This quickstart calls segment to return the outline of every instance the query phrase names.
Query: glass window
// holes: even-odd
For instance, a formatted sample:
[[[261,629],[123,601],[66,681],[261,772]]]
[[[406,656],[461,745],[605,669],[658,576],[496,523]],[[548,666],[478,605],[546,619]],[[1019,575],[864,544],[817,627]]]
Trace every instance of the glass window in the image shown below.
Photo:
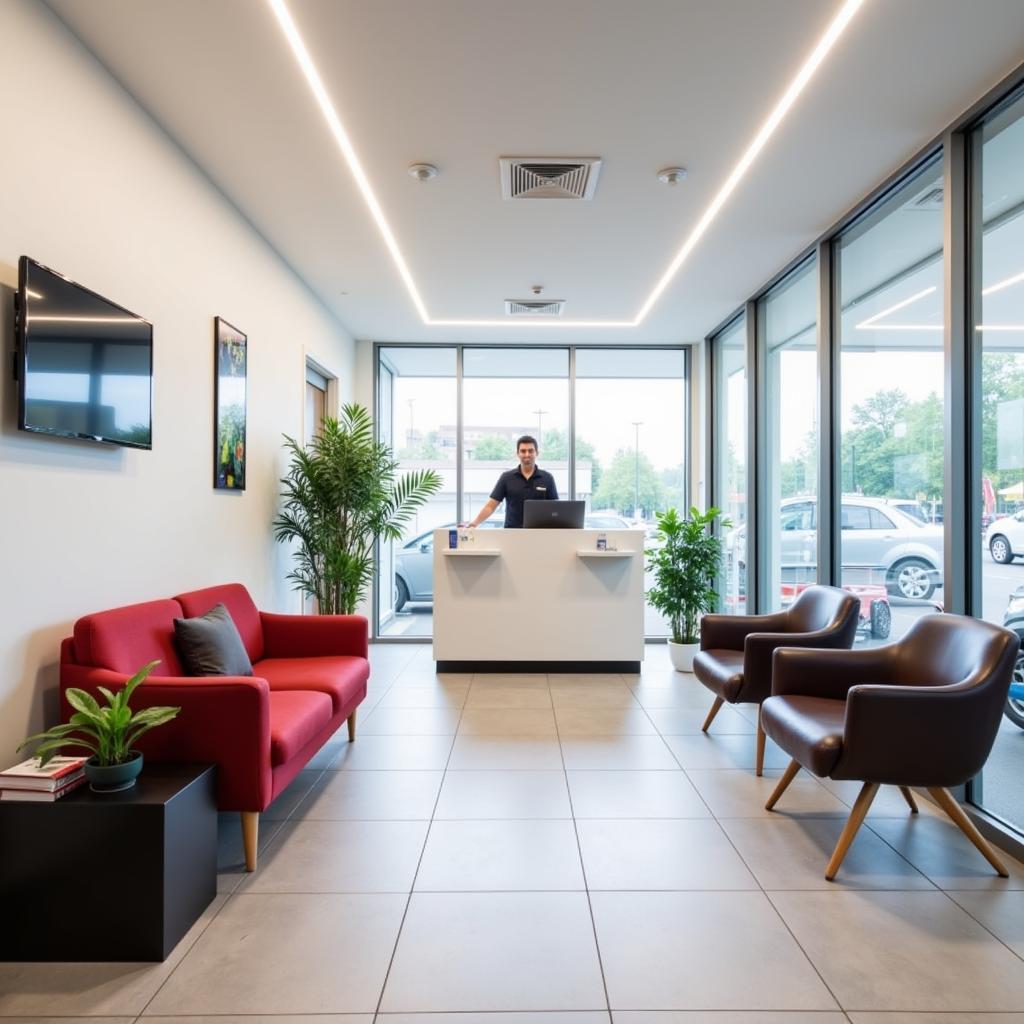
[[[455,348],[396,347],[378,349],[378,430],[381,440],[391,445],[399,462],[399,475],[414,469],[434,469],[442,476],[442,488],[414,515],[401,541],[382,543],[378,563],[378,633],[382,636],[432,636],[433,574],[432,529],[454,525],[457,519],[455,413],[457,406],[456,379],[456,352]]]
[[[817,261],[811,258],[767,294],[759,303],[760,333],[765,354],[765,409],[767,497],[768,508],[779,511],[768,519],[767,538],[770,579],[767,611],[780,610],[799,591],[796,585],[815,583],[817,572],[817,535],[814,512],[818,491],[819,432],[817,333]]]
[[[988,119],[976,136],[981,171],[973,175],[982,217],[973,242],[980,254],[981,280],[974,285],[980,308],[975,330],[981,349],[982,481],[976,496],[983,526],[982,577],[981,614],[987,620],[1007,626],[1024,639],[1024,502],[1024,217],[1024,99],[1019,99]],[[1024,767],[1024,657],[1018,657],[1013,686],[993,751],[970,795],[988,811],[1024,831],[1024,792],[1019,783]]]
[[[570,497],[568,466],[569,388],[569,350],[562,348],[467,348],[463,350],[463,465],[464,495],[462,520],[471,520],[485,504],[501,473],[517,466],[516,441],[522,435],[534,436],[538,443],[537,465],[553,474],[560,497]],[[503,525],[505,509],[502,503],[487,521],[496,526]]]
[[[576,355],[576,497],[587,500],[587,526],[591,528],[642,528],[654,533],[654,513],[684,504],[686,469],[685,449],[687,405],[684,353],[680,350],[624,349],[578,349]],[[657,611],[648,607],[645,614],[645,631],[648,636],[668,636],[670,631],[667,623]],[[650,577],[645,582],[645,590],[654,584]]]
[[[842,481],[841,583],[861,594],[861,642],[876,643],[900,636],[918,616],[931,612],[943,601],[943,529],[939,512],[944,487],[943,216],[941,157],[935,157],[909,180],[902,184],[840,237],[837,248],[841,314],[839,318]],[[927,525],[893,510],[903,501],[933,512]]]
[[[723,609],[732,614],[746,614],[747,511],[746,474],[747,461],[746,318],[742,316],[713,340],[715,348],[715,433],[720,442],[715,447],[716,456],[714,465],[716,502],[732,525],[724,531],[725,546],[725,572],[719,592]]]

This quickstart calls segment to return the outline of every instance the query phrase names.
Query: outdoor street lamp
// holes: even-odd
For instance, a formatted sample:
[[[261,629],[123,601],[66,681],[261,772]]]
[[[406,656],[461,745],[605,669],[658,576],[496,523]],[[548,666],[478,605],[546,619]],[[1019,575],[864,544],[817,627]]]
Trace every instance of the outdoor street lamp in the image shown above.
[[[538,417],[537,442],[537,447],[539,452],[541,446],[542,432],[542,418],[545,413],[546,415],[547,410],[539,409],[533,411]]]
[[[639,521],[641,516],[640,512],[639,491],[639,428],[643,423],[643,421],[633,421],[632,424],[635,429],[635,444],[634,448],[635,458],[635,491],[634,514],[634,519]]]

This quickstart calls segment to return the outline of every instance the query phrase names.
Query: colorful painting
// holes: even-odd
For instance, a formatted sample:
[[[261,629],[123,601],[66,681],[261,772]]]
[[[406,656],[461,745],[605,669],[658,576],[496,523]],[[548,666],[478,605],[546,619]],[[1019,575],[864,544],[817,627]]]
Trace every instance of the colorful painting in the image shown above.
[[[244,490],[246,474],[246,398],[247,336],[218,316],[215,320],[215,432],[214,487],[219,489]]]

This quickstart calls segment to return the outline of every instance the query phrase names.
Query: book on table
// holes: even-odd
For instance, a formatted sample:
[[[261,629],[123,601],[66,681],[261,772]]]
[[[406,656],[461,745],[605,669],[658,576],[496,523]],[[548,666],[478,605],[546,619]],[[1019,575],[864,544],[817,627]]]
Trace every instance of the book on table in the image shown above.
[[[58,789],[71,778],[82,774],[87,757],[55,756],[43,768],[39,767],[39,758],[33,757],[0,772],[0,789],[32,790],[46,792],[53,792]]]
[[[0,789],[0,801],[41,802],[53,802],[80,787],[86,780],[84,773],[80,771],[78,774],[66,776],[62,781],[62,785],[52,791],[35,789],[7,788]]]

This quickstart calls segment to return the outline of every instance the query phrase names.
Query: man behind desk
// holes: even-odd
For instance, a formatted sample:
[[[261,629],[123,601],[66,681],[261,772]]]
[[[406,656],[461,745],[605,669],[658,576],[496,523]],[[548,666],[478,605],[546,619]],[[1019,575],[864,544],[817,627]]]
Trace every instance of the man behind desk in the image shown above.
[[[524,501],[529,500],[554,500],[559,497],[553,475],[535,466],[538,449],[536,439],[527,434],[518,439],[516,449],[520,466],[504,473],[500,476],[488,500],[474,519],[466,524],[473,529],[489,517],[503,500],[506,504],[504,528],[522,528],[524,519]]]

